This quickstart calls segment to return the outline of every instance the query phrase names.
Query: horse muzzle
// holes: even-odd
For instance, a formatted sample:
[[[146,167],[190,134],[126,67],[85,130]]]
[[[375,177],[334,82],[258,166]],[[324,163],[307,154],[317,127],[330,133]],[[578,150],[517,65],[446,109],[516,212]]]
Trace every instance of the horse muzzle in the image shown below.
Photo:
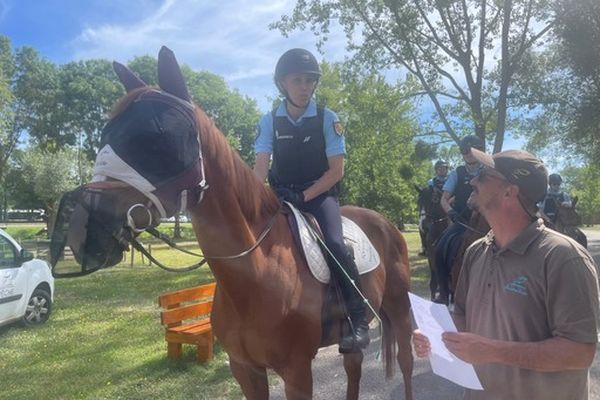
[[[111,190],[97,189],[85,185],[67,193],[61,199],[55,223],[52,231],[50,248],[52,272],[55,277],[70,277],[86,275],[93,272],[116,265],[122,260],[124,251],[128,250],[129,243],[135,236],[154,224],[153,213],[143,204],[136,204],[120,210],[118,198]],[[63,256],[65,246],[70,247],[77,265],[69,262],[59,262]]]

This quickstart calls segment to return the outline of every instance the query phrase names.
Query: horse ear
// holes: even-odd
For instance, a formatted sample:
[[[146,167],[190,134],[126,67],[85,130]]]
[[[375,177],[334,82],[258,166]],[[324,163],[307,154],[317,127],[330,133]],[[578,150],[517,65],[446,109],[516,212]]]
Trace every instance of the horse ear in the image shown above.
[[[128,93],[133,90],[147,85],[145,82],[132,72],[129,68],[124,65],[114,61],[112,65],[115,72]]]
[[[158,61],[158,79],[160,88],[169,93],[177,97],[189,102],[191,99],[178,63],[173,53],[169,48],[162,46],[159,52]]]

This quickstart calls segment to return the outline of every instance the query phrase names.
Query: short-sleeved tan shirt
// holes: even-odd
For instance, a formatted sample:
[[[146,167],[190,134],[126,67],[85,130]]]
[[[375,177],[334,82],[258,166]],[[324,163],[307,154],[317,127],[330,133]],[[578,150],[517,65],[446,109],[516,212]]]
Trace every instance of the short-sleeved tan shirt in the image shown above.
[[[540,219],[529,226],[504,249],[496,249],[492,232],[472,245],[466,252],[455,296],[455,316],[465,321],[466,331],[499,340],[525,342],[542,341],[556,336],[583,343],[597,343],[600,330],[599,290],[597,268],[588,252],[573,240],[545,227]],[[467,390],[465,398],[471,400],[488,399],[512,399],[543,400],[588,399],[588,370],[573,370],[549,373],[495,364],[484,364],[475,368],[485,390],[480,392]]]

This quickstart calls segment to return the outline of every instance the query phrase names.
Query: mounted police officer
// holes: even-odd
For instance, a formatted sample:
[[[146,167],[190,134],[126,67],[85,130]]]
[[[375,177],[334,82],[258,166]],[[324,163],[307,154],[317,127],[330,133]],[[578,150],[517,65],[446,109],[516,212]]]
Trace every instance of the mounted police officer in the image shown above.
[[[369,344],[369,337],[365,303],[346,275],[360,288],[358,271],[354,261],[344,244],[340,208],[338,198],[338,187],[344,173],[345,143],[342,126],[336,114],[329,109],[317,105],[313,98],[321,73],[317,60],[310,52],[304,49],[295,48],[284,53],[277,63],[274,76],[275,84],[284,98],[283,102],[276,108],[262,117],[259,123],[255,145],[256,157],[255,172],[262,182],[268,175],[269,183],[280,199],[288,201],[301,210],[313,214],[319,223],[327,246],[344,270],[336,266],[331,268],[332,278],[336,280],[346,304],[352,328],[340,339],[340,353],[359,352]],[[271,155],[273,159],[269,170]]]
[[[561,207],[566,208],[572,207],[572,202],[570,196],[565,192],[561,190],[562,178],[559,174],[554,173],[549,175],[548,180],[549,184],[549,188],[545,198],[540,204],[539,208],[544,219],[554,225],[556,221],[558,211]]]
[[[468,224],[471,216],[471,211],[467,205],[467,201],[472,191],[470,183],[471,179],[478,175],[481,165],[471,154],[471,147],[485,152],[484,142],[477,136],[472,135],[464,137],[460,142],[459,147],[465,164],[458,167],[450,173],[443,187],[441,205],[452,223],[444,232],[438,241],[435,251],[435,266],[438,271],[439,296],[433,301],[447,305],[449,301],[449,280],[450,272],[466,229],[464,224]]]
[[[434,168],[436,175],[427,181],[428,189],[441,193],[444,184],[448,176],[448,170],[449,166],[447,162],[443,160],[439,160],[434,164]],[[421,241],[421,250],[419,255],[424,256],[426,255],[426,231],[423,225],[426,215],[425,208],[421,207],[419,211],[419,230]]]
[[[432,187],[436,187],[442,190],[443,186],[447,179],[448,175],[448,170],[449,166],[447,162],[443,160],[439,160],[435,162],[434,168],[436,175],[428,181],[428,186],[434,188]]]

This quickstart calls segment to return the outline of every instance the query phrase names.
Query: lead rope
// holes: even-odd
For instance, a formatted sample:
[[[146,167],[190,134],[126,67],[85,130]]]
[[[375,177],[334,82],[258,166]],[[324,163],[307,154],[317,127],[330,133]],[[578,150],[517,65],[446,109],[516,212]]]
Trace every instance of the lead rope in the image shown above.
[[[376,318],[379,323],[379,329],[383,347],[383,326],[382,321],[378,314],[357,286],[355,282],[348,274],[337,259],[326,245],[323,240],[320,236],[312,227],[305,218],[302,213],[298,213],[301,217],[303,221],[308,229],[312,237],[323,247],[335,262],[337,266],[342,272],[346,278],[351,284],[354,289],[359,295],[363,301],[373,313],[374,317]],[[381,360],[381,347],[377,352],[375,356],[376,360]]]

